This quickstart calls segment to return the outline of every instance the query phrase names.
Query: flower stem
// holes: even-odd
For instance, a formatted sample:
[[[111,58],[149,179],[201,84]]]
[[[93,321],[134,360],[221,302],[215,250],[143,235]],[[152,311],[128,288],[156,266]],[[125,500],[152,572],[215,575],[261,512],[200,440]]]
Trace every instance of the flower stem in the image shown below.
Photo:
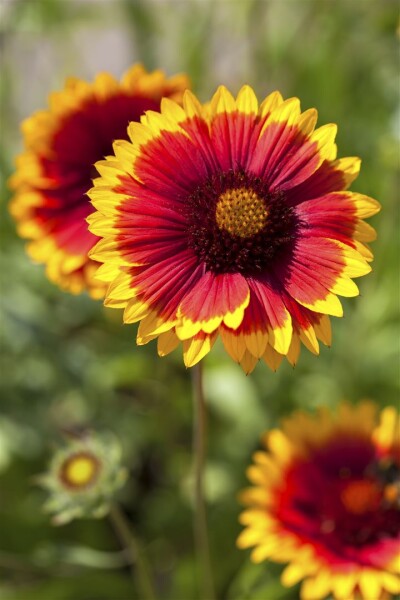
[[[137,582],[143,600],[155,600],[156,597],[151,579],[149,568],[139,544],[138,540],[132,531],[132,527],[117,504],[113,504],[109,514],[111,522],[118,538],[123,546],[129,554],[131,559],[131,570],[133,579]]]
[[[214,600],[215,596],[209,546],[207,520],[203,484],[203,479],[206,445],[206,408],[203,389],[202,376],[202,366],[199,362],[193,369],[193,397],[194,403],[193,444],[195,482],[195,502],[194,529],[196,552],[200,567],[202,589],[201,596],[202,600]]]

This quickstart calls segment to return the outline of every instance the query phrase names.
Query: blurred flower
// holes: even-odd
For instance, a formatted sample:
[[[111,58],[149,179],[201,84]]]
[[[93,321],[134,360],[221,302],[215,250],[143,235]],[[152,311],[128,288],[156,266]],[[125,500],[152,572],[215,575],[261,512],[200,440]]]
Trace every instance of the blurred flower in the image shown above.
[[[128,323],[141,321],[136,342],[143,344],[158,337],[158,353],[164,357],[182,341],[185,365],[192,366],[208,353],[220,333],[227,352],[249,373],[261,357],[275,371],[284,355],[292,365],[296,363],[302,342],[312,352],[319,353],[318,340],[330,345],[330,323],[327,315],[343,316],[338,295],[355,296],[360,292],[351,278],[369,273],[372,254],[364,243],[374,239],[375,231],[362,220],[378,212],[380,204],[365,195],[344,191],[357,176],[360,164],[359,158],[336,159],[335,125],[329,124],[314,131],[317,115],[315,108],[301,113],[297,97],[284,101],[278,91],[271,94],[259,105],[252,89],[244,85],[235,101],[226,88],[220,87],[209,104],[202,106],[193,94],[185,92],[183,108],[166,98],[161,102],[161,114],[149,110],[139,123],[129,124],[130,141],[115,142],[113,156],[95,164],[101,176],[89,194],[98,211],[89,217],[90,231],[103,238],[91,252],[91,257],[103,263],[97,275],[112,285],[108,288],[105,305],[125,309],[124,320]]]
[[[49,497],[44,506],[45,511],[53,514],[53,522],[58,525],[66,523],[73,519],[86,517],[101,518],[108,512],[115,493],[125,484],[127,477],[127,470],[120,465],[121,455],[121,449],[118,440],[110,435],[93,435],[69,441],[66,447],[55,453],[48,472],[38,477],[38,481],[49,493]]]
[[[72,293],[79,293],[85,289],[95,298],[104,296],[105,286],[93,278],[97,265],[87,257],[88,252],[98,239],[87,230],[86,218],[93,210],[86,193],[92,185],[92,178],[97,176],[93,163],[107,155],[111,151],[114,139],[127,138],[127,128],[129,121],[137,121],[146,109],[158,110],[162,96],[167,96],[180,101],[184,90],[189,84],[186,76],[180,75],[167,79],[161,70],[147,73],[141,65],[135,65],[125,73],[120,83],[107,73],[99,73],[92,84],[75,78],[68,79],[62,91],[52,93],[49,98],[49,108],[35,113],[23,122],[22,129],[24,136],[25,150],[17,159],[17,170],[10,180],[10,187],[16,191],[10,206],[10,212],[16,220],[19,234],[31,240],[27,248],[29,254],[34,260],[46,264],[46,273],[51,280]]]
[[[250,556],[255,563],[268,559],[281,563],[289,563],[282,574],[282,585],[289,587],[303,580],[300,593],[301,600],[318,600],[330,594],[337,600],[352,600],[356,598],[377,600],[400,592],[400,507],[399,503],[400,467],[400,434],[398,414],[392,406],[381,411],[379,426],[376,407],[371,403],[364,402],[356,406],[341,404],[335,417],[324,408],[314,417],[298,412],[284,422],[282,429],[275,429],[265,434],[263,442],[267,450],[254,453],[254,464],[248,470],[248,477],[255,486],[242,492],[242,500],[249,508],[242,513],[240,520],[247,527],[238,538],[238,547],[243,548],[255,546]]]

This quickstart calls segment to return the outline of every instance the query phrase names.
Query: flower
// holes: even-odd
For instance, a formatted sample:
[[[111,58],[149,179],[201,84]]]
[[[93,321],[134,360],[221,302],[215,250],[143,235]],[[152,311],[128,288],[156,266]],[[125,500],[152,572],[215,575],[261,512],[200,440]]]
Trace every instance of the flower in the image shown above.
[[[314,417],[299,411],[284,422],[282,428],[269,431],[262,437],[265,450],[254,453],[254,463],[248,470],[247,475],[254,486],[244,491],[241,500],[249,507],[241,514],[240,521],[246,527],[239,536],[237,543],[240,548],[254,547],[251,557],[256,564],[267,559],[281,563],[288,563],[280,578],[284,586],[289,587],[303,580],[300,592],[300,600],[318,600],[331,594],[335,600],[379,600],[400,592],[400,436],[399,416],[393,407],[384,408],[379,417],[373,403],[363,402],[356,406],[343,403],[335,416],[323,407]]]
[[[202,106],[190,91],[184,93],[183,108],[167,98],[161,101],[161,113],[148,110],[139,123],[131,123],[128,131],[131,141],[118,141],[113,146],[115,155],[95,164],[101,176],[89,194],[97,211],[88,218],[91,232],[103,238],[90,253],[92,258],[104,263],[96,275],[109,283],[105,305],[125,309],[124,322],[140,322],[137,341],[140,345],[158,337],[158,353],[165,356],[182,341],[185,365],[192,366],[209,352],[219,334],[229,354],[249,373],[261,357],[275,370],[284,356],[294,365],[299,355],[300,341],[311,351],[318,354],[318,340],[330,345],[330,325],[328,315],[342,316],[342,308],[337,295],[356,296],[359,290],[351,278],[369,273],[372,254],[364,242],[374,239],[375,231],[362,219],[378,212],[380,204],[366,196],[345,190],[358,174],[360,161],[357,157],[336,160],[335,125],[330,124],[314,130],[317,114],[314,108],[301,113],[297,97],[284,101],[277,91],[268,96],[259,106],[251,87],[243,86],[235,100],[226,88],[220,87],[209,104]]]
[[[127,470],[120,465],[121,455],[121,448],[116,438],[109,434],[92,434],[81,438],[70,440],[65,447],[55,453],[51,462],[48,472],[38,477],[38,483],[48,491],[49,497],[44,506],[45,511],[54,514],[53,523],[59,525],[64,524],[74,519],[83,517],[102,518],[109,510],[111,502],[116,492],[125,484],[127,477]]]
[[[86,218],[93,210],[86,193],[92,185],[92,178],[97,176],[93,163],[110,153],[114,140],[127,137],[127,126],[129,121],[137,121],[146,109],[158,110],[163,95],[180,101],[182,93],[189,84],[186,76],[180,75],[167,79],[162,71],[146,72],[142,65],[135,65],[127,71],[119,82],[107,73],[99,73],[92,84],[75,78],[67,79],[63,91],[51,93],[49,100],[49,108],[35,113],[22,123],[25,150],[17,159],[17,170],[10,180],[10,186],[16,193],[10,205],[10,212],[16,220],[19,234],[31,240],[27,247],[29,255],[35,260],[46,265],[47,277],[61,287],[73,293],[80,293],[86,288],[93,298],[104,297],[105,285],[93,277],[98,265],[88,258],[88,252],[98,239],[87,230]]]

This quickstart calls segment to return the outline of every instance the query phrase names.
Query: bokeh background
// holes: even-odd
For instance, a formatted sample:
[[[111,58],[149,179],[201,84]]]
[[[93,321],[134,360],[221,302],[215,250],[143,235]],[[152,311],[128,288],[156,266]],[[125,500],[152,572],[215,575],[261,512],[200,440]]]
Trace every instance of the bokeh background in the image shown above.
[[[239,530],[237,492],[245,483],[245,468],[262,432],[292,410],[370,398],[382,405],[399,404],[399,285],[398,276],[399,237],[399,44],[398,1],[382,0],[1,0],[1,168],[2,172],[1,287],[0,540],[0,600],[119,600],[136,598],[118,542],[108,521],[77,521],[60,528],[53,527],[41,509],[46,494],[32,482],[35,475],[44,470],[65,429],[87,427],[97,431],[111,430],[120,438],[131,477],[120,498],[124,509],[142,538],[156,578],[160,598],[171,600],[198,600],[192,543],[191,458],[192,412],[190,372],[184,369],[179,349],[167,358],[158,359],[154,343],[138,349],[135,345],[135,326],[121,326],[121,312],[105,308],[85,295],[75,297],[62,292],[46,280],[43,267],[30,262],[7,211],[7,179],[21,145],[19,122],[33,111],[45,107],[49,91],[60,88],[68,74],[90,79],[102,69],[119,76],[133,63],[140,60],[148,69],[160,67],[170,74],[187,70],[199,97],[205,102],[221,82],[236,93],[244,82],[253,86],[260,100],[275,89],[301,98],[303,108],[318,107],[320,124],[338,122],[339,156],[361,155],[363,162],[361,175],[352,188],[381,200],[382,212],[372,220],[378,231],[373,274],[360,281],[361,297],[344,301],[345,319],[333,319],[333,345],[317,358],[304,349],[295,371],[286,363],[274,374],[263,363],[247,378],[218,345],[205,360],[205,383],[209,413],[209,435],[206,477],[211,543],[219,598],[233,600],[273,600],[298,598],[298,591],[279,587],[279,567],[250,564],[247,553],[235,549],[235,539]]]

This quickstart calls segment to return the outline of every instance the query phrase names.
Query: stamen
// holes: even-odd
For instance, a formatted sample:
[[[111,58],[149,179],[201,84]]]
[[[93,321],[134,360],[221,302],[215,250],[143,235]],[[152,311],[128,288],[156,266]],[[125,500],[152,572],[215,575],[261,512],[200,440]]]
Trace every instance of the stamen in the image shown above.
[[[258,196],[254,190],[241,187],[227,190],[221,194],[217,202],[216,209],[216,220],[219,228],[227,231],[233,236],[237,236],[241,238],[245,238],[253,236],[262,230],[266,224],[268,213],[264,201]]]

